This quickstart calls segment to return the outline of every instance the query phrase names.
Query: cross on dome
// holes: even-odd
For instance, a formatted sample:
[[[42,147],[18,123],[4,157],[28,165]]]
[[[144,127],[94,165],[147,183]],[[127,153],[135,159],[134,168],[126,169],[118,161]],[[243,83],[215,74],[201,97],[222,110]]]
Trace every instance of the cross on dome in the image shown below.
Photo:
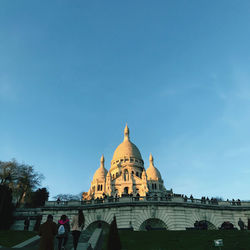
[[[154,160],[152,154],[150,152],[149,162],[150,160],[150,165],[154,166]]]
[[[104,165],[104,160],[105,162],[104,157],[102,154],[101,158],[100,163],[101,161],[101,165]]]
[[[129,129],[127,125],[127,122],[124,130],[124,141],[127,140],[131,139],[129,137]]]

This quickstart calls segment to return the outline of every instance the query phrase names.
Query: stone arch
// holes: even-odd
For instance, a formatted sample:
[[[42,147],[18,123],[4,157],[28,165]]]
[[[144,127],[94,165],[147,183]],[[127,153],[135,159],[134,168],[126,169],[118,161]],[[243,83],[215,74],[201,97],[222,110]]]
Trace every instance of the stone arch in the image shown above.
[[[157,218],[150,218],[146,220],[140,225],[139,230],[140,231],[159,230],[167,230],[167,225],[164,223],[165,222]]]
[[[187,221],[186,222],[186,227],[194,227],[194,224],[197,220],[198,222],[202,221],[206,221],[208,226],[208,230],[214,230],[219,228],[221,224],[220,221],[220,220],[215,214],[210,212],[202,213],[195,211],[194,211],[192,215],[193,216],[189,216]]]
[[[209,221],[205,220],[201,220],[196,222],[195,221],[194,226],[197,222],[196,228],[197,226],[197,229],[204,230],[215,230],[217,229],[216,226]]]
[[[231,230],[235,228],[235,225],[230,221],[225,221],[221,224],[220,229],[228,230]]]
[[[143,209],[137,210],[137,212],[134,218],[133,223],[134,230],[138,231],[143,223],[147,220],[150,219],[157,219],[161,221],[165,224],[165,228],[166,228],[169,230],[174,230],[175,228],[175,226],[173,218],[168,215],[165,210],[159,209],[155,206],[149,206],[145,209]]]
[[[97,228],[102,228],[105,233],[108,232],[109,228],[109,223],[105,222],[107,221],[100,220],[96,220],[98,221],[95,221],[89,224],[86,228],[86,230],[90,232],[91,233]]]
[[[204,221],[206,222],[208,227],[207,226],[208,230],[217,230],[217,228],[214,224],[209,221]]]

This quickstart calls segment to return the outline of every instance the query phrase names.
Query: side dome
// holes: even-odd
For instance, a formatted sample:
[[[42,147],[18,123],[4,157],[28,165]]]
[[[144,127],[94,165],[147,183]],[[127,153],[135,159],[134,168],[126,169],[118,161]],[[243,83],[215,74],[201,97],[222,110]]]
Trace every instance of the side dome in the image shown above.
[[[112,161],[126,157],[133,157],[142,160],[141,154],[139,150],[136,145],[131,142],[129,138],[129,130],[127,124],[124,130],[124,140],[116,149],[114,153]]]
[[[149,180],[153,180],[155,181],[162,180],[161,175],[159,171],[154,165],[153,158],[151,154],[150,155],[150,159],[149,157],[150,164],[149,168],[146,171],[148,181]]]
[[[96,171],[93,177],[93,180],[105,180],[106,176],[108,172],[106,168],[104,166],[104,156],[101,157],[101,162],[100,166]]]

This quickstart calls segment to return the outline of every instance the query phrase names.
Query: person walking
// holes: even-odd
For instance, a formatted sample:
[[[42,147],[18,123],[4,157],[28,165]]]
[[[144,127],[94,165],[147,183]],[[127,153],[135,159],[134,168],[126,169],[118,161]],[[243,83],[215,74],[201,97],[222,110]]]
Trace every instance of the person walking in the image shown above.
[[[78,243],[81,232],[84,226],[85,220],[84,215],[82,211],[83,210],[78,210],[78,215],[75,215],[72,220],[71,227],[73,239],[73,244],[74,250],[78,249],[77,248]]]
[[[238,224],[240,228],[240,230],[244,230],[245,226],[244,222],[240,219],[242,218],[239,218]]]
[[[39,250],[54,250],[54,238],[57,233],[57,226],[55,222],[53,222],[53,217],[50,213],[47,217],[47,221],[40,226],[38,235],[42,237],[40,239]]]
[[[66,215],[62,215],[59,221],[58,222],[58,232],[57,236],[58,240],[58,250],[65,249],[66,244],[68,240],[68,234],[70,231],[70,227],[69,220]]]
[[[28,218],[27,216],[24,221],[24,230],[27,231],[29,230],[30,220],[29,216]]]

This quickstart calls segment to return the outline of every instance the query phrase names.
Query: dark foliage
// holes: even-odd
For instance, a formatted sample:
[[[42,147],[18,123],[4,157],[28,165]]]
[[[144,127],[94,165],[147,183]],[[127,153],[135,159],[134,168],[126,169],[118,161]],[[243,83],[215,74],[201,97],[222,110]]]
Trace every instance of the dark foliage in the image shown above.
[[[0,230],[8,230],[12,224],[13,222],[13,218],[14,206],[12,203],[12,190],[6,185],[0,185]]]
[[[35,208],[44,206],[46,200],[47,201],[48,201],[49,195],[49,193],[46,188],[40,188],[30,194],[30,198],[28,202],[26,204],[27,207],[30,207]]]
[[[121,248],[121,243],[117,227],[116,219],[115,215],[113,220],[114,221],[112,221],[110,226],[108,238],[107,245],[107,249],[110,250],[120,250]]]
[[[36,217],[36,221],[34,227],[33,231],[34,230],[35,231],[39,231],[40,225],[41,225],[42,217],[41,215],[40,215]]]

